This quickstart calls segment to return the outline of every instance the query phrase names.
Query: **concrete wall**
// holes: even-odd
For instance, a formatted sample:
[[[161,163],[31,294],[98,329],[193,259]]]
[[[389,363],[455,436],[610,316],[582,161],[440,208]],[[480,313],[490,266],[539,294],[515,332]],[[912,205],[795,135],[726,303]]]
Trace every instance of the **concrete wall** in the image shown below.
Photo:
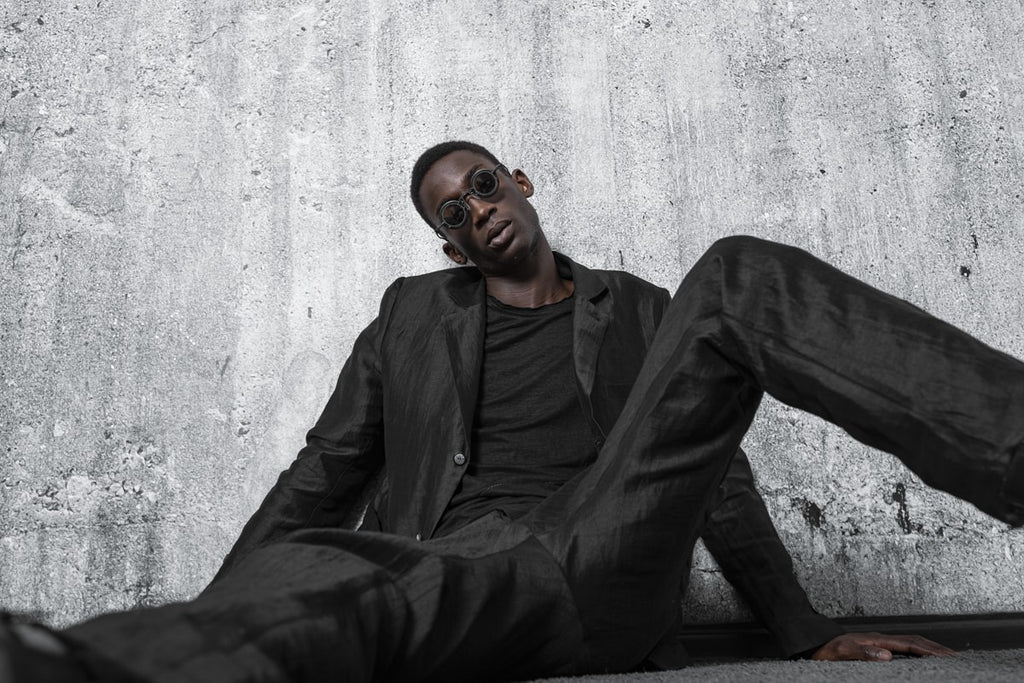
[[[278,472],[289,463],[325,399],[356,334],[373,317],[381,290],[396,276],[449,265],[405,198],[409,168],[419,151],[440,139],[467,138],[482,142],[536,180],[536,203],[554,245],[595,267],[621,267],[670,288],[715,238],[741,232],[798,244],[854,274],[962,326],[996,347],[1023,357],[1024,166],[1024,10],[1020,3],[671,1],[492,2],[391,0],[387,2],[21,0],[0,9],[0,604],[64,623],[105,610],[186,598],[200,590]],[[889,456],[864,448],[822,422],[768,400],[746,443],[764,495],[816,606],[832,615],[1017,610],[1024,607],[1024,537],[959,502],[928,490]],[[723,620],[743,613],[706,554],[699,553],[688,608],[691,619]]]

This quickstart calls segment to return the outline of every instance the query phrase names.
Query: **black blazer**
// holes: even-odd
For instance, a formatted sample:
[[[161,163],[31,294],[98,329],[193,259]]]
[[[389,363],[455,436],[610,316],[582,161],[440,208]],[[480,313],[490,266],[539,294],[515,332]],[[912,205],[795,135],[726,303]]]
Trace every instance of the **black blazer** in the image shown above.
[[[383,474],[389,490],[378,513],[384,531],[420,539],[430,539],[472,456],[470,436],[482,361],[485,307],[485,284],[478,269],[465,267],[398,279],[385,291],[378,317],[359,335],[329,401],[294,463],[285,471],[246,526],[218,574],[218,578],[247,553],[297,529],[331,527],[357,528]],[[598,448],[618,418],[670,299],[667,291],[625,272],[590,270],[556,253],[560,273],[574,280],[573,353],[578,393]],[[791,559],[781,543],[755,486],[747,459],[741,450],[736,456],[707,518],[702,537],[729,580],[738,588],[789,656],[820,645],[841,632],[837,625],[814,612],[793,574]]]

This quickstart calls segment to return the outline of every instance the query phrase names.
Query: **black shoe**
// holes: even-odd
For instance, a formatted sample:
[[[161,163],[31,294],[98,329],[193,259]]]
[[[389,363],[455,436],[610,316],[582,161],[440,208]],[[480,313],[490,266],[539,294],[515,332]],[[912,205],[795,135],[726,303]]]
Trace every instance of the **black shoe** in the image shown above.
[[[83,668],[45,627],[16,623],[9,614],[0,611],[0,683],[88,683],[92,680]]]

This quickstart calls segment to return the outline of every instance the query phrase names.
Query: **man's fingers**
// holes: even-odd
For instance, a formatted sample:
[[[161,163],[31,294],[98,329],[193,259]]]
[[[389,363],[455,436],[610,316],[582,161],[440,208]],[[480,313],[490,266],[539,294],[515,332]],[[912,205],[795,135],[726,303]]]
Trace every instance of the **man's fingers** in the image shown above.
[[[957,652],[936,642],[917,635],[901,636],[882,636],[878,634],[871,634],[879,636],[875,644],[893,651],[921,656],[956,656]]]
[[[875,647],[869,647],[864,648],[866,656],[865,659],[880,661],[888,661],[892,659],[892,652],[886,649]]]
[[[838,653],[838,660],[849,661],[890,661],[893,657],[893,653],[888,649],[880,645],[872,639],[860,638],[852,638],[840,647]]]
[[[940,644],[917,635],[902,636],[873,633],[851,633],[838,636],[823,646],[813,655],[811,659],[838,661],[843,660],[888,661],[893,658],[893,653],[910,654],[920,656],[950,656],[958,653]]]
[[[816,660],[831,661],[889,661],[892,657],[892,653],[883,647],[878,646],[872,636],[877,634],[843,634],[830,641],[813,654],[811,658]]]

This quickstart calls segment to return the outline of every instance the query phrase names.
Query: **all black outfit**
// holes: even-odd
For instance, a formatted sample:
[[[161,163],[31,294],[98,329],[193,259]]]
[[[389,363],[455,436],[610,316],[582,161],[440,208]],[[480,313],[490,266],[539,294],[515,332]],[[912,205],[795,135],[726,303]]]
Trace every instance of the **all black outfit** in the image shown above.
[[[573,350],[580,399],[591,422],[599,453],[596,462],[520,519],[509,521],[498,511],[440,538],[431,538],[471,458],[470,433],[481,362],[484,286],[475,269],[459,269],[399,280],[386,292],[379,316],[358,339],[333,396],[303,450],[248,524],[211,587],[193,602],[96,618],[63,633],[90,656],[124,663],[144,680],[481,680],[632,668],[652,651],[677,618],[675,598],[699,533],[786,648],[794,652],[830,639],[836,628],[809,609],[755,490],[739,445],[764,392],[835,422],[861,441],[893,453],[930,484],[963,497],[999,519],[1020,525],[1024,495],[1024,365],[916,308],[854,280],[797,249],[739,236],[717,242],[688,273],[670,304],[654,287],[622,273],[592,272],[566,261],[575,282]],[[390,534],[348,530],[382,466],[390,487],[379,511]]]

